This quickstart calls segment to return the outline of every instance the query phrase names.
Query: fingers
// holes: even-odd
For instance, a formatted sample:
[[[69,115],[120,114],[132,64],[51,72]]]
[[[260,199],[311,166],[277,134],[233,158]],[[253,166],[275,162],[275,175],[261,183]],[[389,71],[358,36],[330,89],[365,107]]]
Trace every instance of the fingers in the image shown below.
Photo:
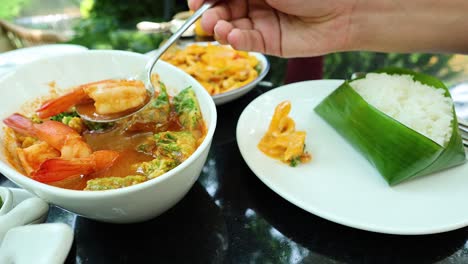
[[[240,50],[245,50],[261,52],[265,52],[265,41],[261,32],[253,27],[252,21],[247,17],[248,9],[248,1],[244,0],[231,0],[221,2],[214,7],[206,11],[201,22],[203,30],[210,34],[214,34],[216,40],[222,44],[229,44],[234,48]],[[191,10],[196,10],[203,4],[203,0],[189,0],[189,5]]]
[[[234,48],[238,50],[244,50],[260,52],[265,52],[265,44],[264,39],[262,35],[259,31],[254,29],[252,24],[249,19],[238,19],[240,20],[235,20],[230,23],[226,21],[222,20],[217,23],[214,29],[215,36],[216,40],[222,44],[230,44]]]
[[[203,16],[201,23],[204,31],[209,33],[213,33],[216,23],[220,20],[224,20],[226,21],[231,20],[231,15],[230,8],[224,3],[222,3],[206,11]]]
[[[211,34],[213,31],[216,24],[219,20],[224,20],[228,21],[237,19],[242,18],[247,16],[248,6],[247,0],[231,0],[229,1],[223,1],[219,3],[215,6],[208,10],[204,14],[201,22],[203,30]],[[189,3],[191,10],[195,10],[199,8],[203,4],[204,0],[190,0]]]
[[[214,28],[214,36],[217,41],[222,44],[228,44],[227,36],[234,28],[234,26],[230,23],[226,21],[222,20],[217,22],[215,27]]]
[[[264,39],[262,35],[259,31],[254,29],[250,30],[246,30],[235,28],[227,35],[227,41],[233,48],[237,50],[254,51],[256,52],[265,53],[265,43]]]
[[[253,25],[250,19],[244,18],[240,19],[229,22],[222,20],[218,21],[215,26],[214,29],[214,35],[216,40],[222,44],[227,44],[228,42],[227,37],[230,32],[235,28],[247,30],[249,30],[253,29]]]
[[[188,0],[188,5],[190,10],[194,10],[193,11],[198,9],[202,5],[204,1],[202,0]]]

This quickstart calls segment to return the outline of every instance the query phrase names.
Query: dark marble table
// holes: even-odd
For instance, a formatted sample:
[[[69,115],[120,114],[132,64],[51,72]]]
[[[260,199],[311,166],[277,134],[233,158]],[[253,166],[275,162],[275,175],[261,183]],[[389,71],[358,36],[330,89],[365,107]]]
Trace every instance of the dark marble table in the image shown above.
[[[56,207],[51,208],[46,222],[63,222],[73,227],[75,232],[74,243],[65,263],[96,263],[100,264],[135,263],[468,263],[468,228],[440,234],[420,236],[407,236],[387,235],[363,231],[336,224],[313,215],[288,202],[266,187],[249,169],[241,156],[236,142],[235,131],[237,121],[242,111],[250,101],[270,88],[257,88],[242,98],[222,106],[218,107],[218,124],[210,154],[200,177],[188,194],[176,206],[157,218],[143,223],[122,225],[101,223],[81,217]],[[0,186],[15,186],[4,177],[0,176]]]

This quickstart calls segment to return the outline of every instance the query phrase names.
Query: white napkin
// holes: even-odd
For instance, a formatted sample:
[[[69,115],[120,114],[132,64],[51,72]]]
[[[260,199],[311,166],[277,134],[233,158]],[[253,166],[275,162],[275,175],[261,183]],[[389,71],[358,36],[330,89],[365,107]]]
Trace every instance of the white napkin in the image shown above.
[[[12,193],[9,188],[1,187],[0,188],[0,195],[2,202],[2,204],[0,208],[0,215],[3,215],[10,211],[11,207],[12,207],[13,201]]]
[[[12,228],[19,226],[25,225],[34,222],[40,218],[47,213],[49,208],[47,203],[41,199],[35,197],[33,198],[29,198],[20,203],[5,214],[0,216],[0,243],[1,243],[6,233]]]
[[[0,263],[5,264],[57,264],[64,263],[73,241],[73,232],[72,228],[65,224],[61,223],[48,223],[42,224],[16,227],[9,230],[6,235],[0,247]]]

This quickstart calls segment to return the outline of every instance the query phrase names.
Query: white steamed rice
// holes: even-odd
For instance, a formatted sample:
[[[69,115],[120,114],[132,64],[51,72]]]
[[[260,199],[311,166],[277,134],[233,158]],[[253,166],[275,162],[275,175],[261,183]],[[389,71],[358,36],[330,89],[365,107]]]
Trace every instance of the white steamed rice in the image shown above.
[[[445,146],[448,142],[452,133],[451,122],[453,118],[452,111],[452,102],[450,98],[444,96],[444,89],[436,89],[413,80],[411,75],[391,75],[384,73],[368,73],[365,78],[357,80],[351,82],[351,86],[371,105],[405,125],[410,128],[431,139],[440,145]]]

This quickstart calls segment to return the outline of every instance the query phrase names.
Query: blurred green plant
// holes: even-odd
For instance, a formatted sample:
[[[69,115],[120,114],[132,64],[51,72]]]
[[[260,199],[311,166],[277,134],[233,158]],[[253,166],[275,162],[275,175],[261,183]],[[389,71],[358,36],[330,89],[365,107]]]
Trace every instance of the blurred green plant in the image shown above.
[[[354,72],[367,72],[375,70],[379,68],[391,66],[406,68],[431,75],[441,79],[448,79],[457,75],[457,72],[447,66],[449,61],[454,55],[436,54],[427,54],[413,53],[409,54],[389,53],[359,52],[346,52],[344,53],[336,53],[330,54],[325,57],[324,70],[324,78],[331,79],[343,79],[350,78]]]
[[[145,20],[154,21],[162,21],[164,14],[164,1],[142,0],[133,1],[121,0],[83,0],[80,6],[80,10],[83,18],[75,27],[75,36],[69,43],[82,45],[92,49],[113,49],[126,50],[144,53],[156,49],[167,36],[164,34],[143,33],[136,30],[136,24],[141,21]]]
[[[414,53],[410,54],[388,53],[362,52],[344,52],[342,53],[333,53],[325,56],[324,64],[323,79],[349,79],[354,72],[369,72],[381,68],[390,66],[406,68],[432,75],[443,80],[448,80],[456,76],[458,72],[448,66],[450,61],[454,55],[438,54],[428,54]],[[287,59],[270,56],[268,56],[271,66],[270,74],[266,77],[276,86],[283,85],[287,64]]]
[[[123,0],[84,0],[81,5],[82,15],[88,19],[95,19],[110,18],[118,23],[118,27],[126,29],[135,29],[135,25],[142,20],[161,21],[164,15],[164,1],[144,0],[137,0],[133,1]]]
[[[75,36],[69,43],[82,45],[92,49],[113,49],[133,51],[143,53],[156,49],[166,37],[164,34],[149,34],[133,30],[119,29],[118,24],[113,18],[98,18],[96,19],[86,19],[80,22],[75,28]]]
[[[8,20],[12,19],[16,17],[20,14],[22,8],[30,2],[30,0],[2,0],[0,6],[0,19],[4,19]]]

